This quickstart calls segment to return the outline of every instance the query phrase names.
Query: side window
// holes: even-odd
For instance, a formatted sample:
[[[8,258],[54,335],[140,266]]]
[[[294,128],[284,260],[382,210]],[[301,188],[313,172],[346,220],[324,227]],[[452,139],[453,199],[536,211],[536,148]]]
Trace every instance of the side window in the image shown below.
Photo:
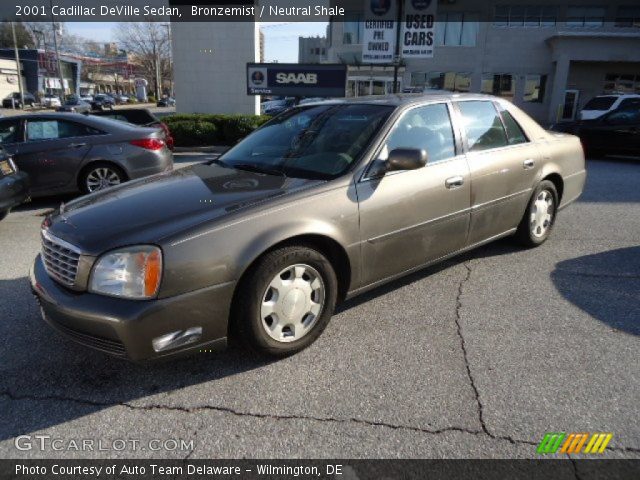
[[[15,143],[19,141],[20,121],[18,120],[7,120],[0,123],[0,143],[5,144]]]
[[[27,140],[46,140],[64,138],[92,135],[100,133],[94,129],[78,123],[59,120],[36,120],[27,122]]]
[[[457,103],[461,112],[464,127],[468,141],[468,146],[470,151],[481,151],[490,149],[503,147],[507,145],[507,137],[499,115],[491,101],[465,101]]]
[[[390,151],[397,148],[413,148],[426,150],[430,164],[431,163],[447,159],[455,156],[455,142],[450,118],[447,105],[442,103],[415,108],[409,111],[400,119],[389,136],[382,155],[384,160]]]
[[[511,114],[510,112],[500,107],[500,110],[506,131],[508,142],[511,146],[512,145],[520,144],[528,142],[528,140],[524,132],[520,126]]]

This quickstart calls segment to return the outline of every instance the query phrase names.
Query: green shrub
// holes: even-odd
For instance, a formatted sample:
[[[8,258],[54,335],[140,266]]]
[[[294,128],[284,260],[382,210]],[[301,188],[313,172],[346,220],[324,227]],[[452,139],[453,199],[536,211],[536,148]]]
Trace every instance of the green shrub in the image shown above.
[[[161,119],[168,125],[173,135],[177,146],[190,146],[219,144],[232,145],[247,135],[270,119],[268,116],[207,114],[172,114]],[[176,130],[180,132],[177,136]]]
[[[132,97],[128,97],[127,103],[132,104],[138,103],[138,101],[136,97],[130,96]]]
[[[147,102],[150,103],[156,103],[157,101],[155,96],[151,95],[150,94],[147,98]]]
[[[219,143],[219,139],[215,125],[209,122],[201,122],[195,121],[183,120],[181,121],[168,123],[172,135],[176,146],[185,146],[183,147],[213,145]]]

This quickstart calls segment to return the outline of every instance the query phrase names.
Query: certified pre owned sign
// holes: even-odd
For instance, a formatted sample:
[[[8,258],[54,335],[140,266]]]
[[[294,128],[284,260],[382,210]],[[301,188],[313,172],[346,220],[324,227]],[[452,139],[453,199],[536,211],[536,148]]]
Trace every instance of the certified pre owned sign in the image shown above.
[[[343,97],[345,94],[347,69],[345,65],[319,64],[261,64],[249,63],[247,67],[247,92],[250,96],[263,94],[308,97]]]

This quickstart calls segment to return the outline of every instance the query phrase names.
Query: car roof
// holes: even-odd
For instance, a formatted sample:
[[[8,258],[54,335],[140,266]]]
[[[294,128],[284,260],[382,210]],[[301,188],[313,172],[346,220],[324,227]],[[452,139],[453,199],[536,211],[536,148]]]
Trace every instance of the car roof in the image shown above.
[[[75,121],[98,129],[107,130],[125,130],[129,131],[132,129],[144,128],[139,126],[130,124],[114,119],[78,113],[64,112],[59,113],[47,112],[41,113],[16,115],[8,117],[3,117],[0,121],[7,120],[26,120],[31,119],[44,120],[48,119],[53,120],[66,120]]]
[[[363,104],[386,105],[396,107],[414,104],[427,103],[452,100],[454,101],[467,100],[489,100],[500,101],[500,98],[491,95],[471,93],[448,92],[446,93],[409,93],[393,94],[382,96],[369,96],[335,99],[313,102],[304,104],[304,106],[319,104]]]

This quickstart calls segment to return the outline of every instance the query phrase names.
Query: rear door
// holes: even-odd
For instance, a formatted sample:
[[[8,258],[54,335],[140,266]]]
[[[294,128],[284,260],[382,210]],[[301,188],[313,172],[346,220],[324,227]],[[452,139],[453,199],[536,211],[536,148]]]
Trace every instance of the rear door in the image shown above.
[[[471,182],[471,215],[468,244],[474,244],[506,232],[518,225],[531,194],[532,188],[541,157],[537,147],[528,138],[513,116],[500,105],[489,100],[457,101],[463,131],[465,135],[465,148],[470,170]]]
[[[83,159],[91,147],[90,141],[91,135],[95,135],[96,131],[89,127],[74,121],[40,117],[26,119],[25,132],[25,141],[20,146],[15,158],[18,167],[29,174],[33,193],[53,192],[59,190],[71,190],[76,188],[76,178]]]
[[[369,285],[434,260],[463,247],[469,222],[469,206],[470,192],[468,167],[452,125],[450,105],[444,102],[415,107],[405,112],[398,120],[386,139],[374,162],[364,177],[356,184],[360,213],[360,224],[362,244],[363,285]],[[384,164],[389,152],[396,148],[426,149],[429,161],[426,166],[416,170],[385,172],[375,166]]]

